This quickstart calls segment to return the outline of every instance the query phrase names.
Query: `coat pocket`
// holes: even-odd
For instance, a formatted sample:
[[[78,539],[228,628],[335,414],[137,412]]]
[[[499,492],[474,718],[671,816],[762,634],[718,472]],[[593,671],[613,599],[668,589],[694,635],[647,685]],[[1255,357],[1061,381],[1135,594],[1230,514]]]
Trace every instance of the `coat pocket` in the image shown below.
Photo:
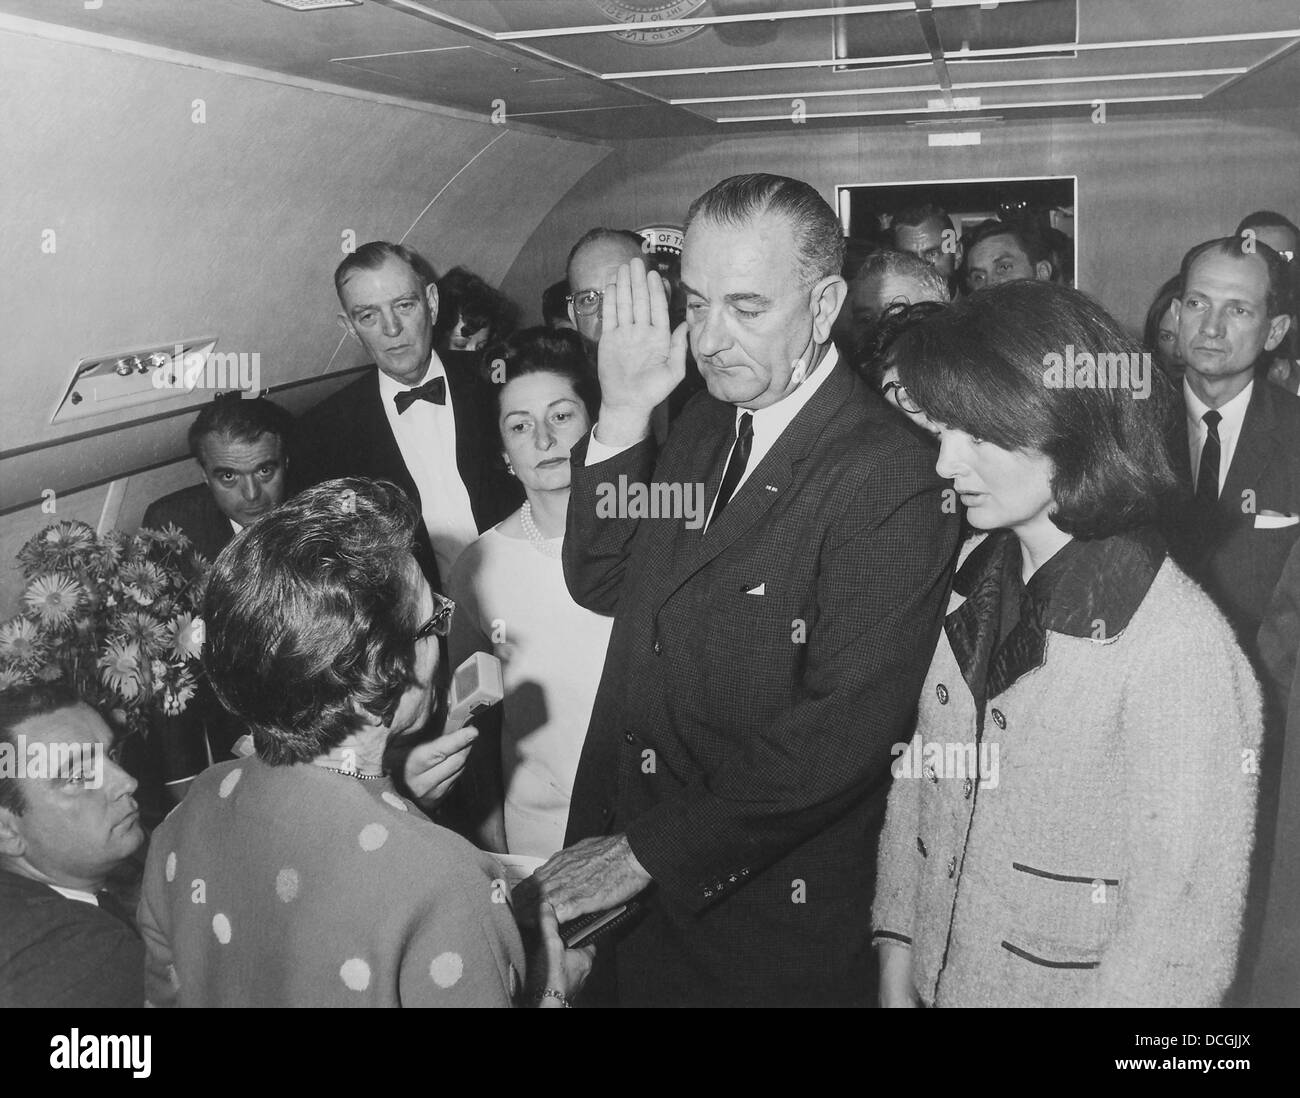
[[[1112,874],[1101,872],[1091,875],[1066,872],[1014,861],[1010,866],[1008,911],[1011,917],[1003,935],[1003,948],[1025,961],[1049,967],[1093,967],[1113,935],[1120,899],[1120,880]]]

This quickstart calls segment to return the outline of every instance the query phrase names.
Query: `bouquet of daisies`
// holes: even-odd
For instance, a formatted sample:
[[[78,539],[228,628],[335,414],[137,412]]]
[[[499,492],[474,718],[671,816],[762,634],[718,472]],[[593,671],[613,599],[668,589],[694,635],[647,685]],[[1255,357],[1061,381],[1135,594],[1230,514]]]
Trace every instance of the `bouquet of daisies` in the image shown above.
[[[150,713],[178,714],[185,709],[196,689],[203,625],[198,613],[208,563],[174,525],[160,531],[144,529],[134,536],[111,530],[101,538],[84,522],[61,521],[42,530],[24,545],[17,556],[27,582],[22,612],[0,627],[0,691],[35,681],[65,681],[83,698],[132,732],[148,733]]]

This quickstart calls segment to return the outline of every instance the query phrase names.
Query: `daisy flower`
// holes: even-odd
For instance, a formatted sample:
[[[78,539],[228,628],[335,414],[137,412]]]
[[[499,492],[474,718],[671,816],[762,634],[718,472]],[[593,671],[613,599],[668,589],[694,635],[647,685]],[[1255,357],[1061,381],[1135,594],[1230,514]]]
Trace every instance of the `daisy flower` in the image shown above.
[[[83,588],[70,576],[57,572],[36,577],[28,587],[24,597],[30,613],[35,615],[47,626],[60,627],[67,624],[84,594]]]
[[[163,692],[163,710],[166,715],[175,716],[182,712],[186,707],[196,691],[196,682],[193,676],[188,670],[183,670],[176,683]]]
[[[42,530],[24,545],[18,556],[29,575],[37,571],[53,570],[62,571],[72,569],[95,545],[95,531],[84,522],[63,520]]]
[[[172,620],[167,627],[167,640],[172,654],[181,659],[198,658],[201,652],[204,635],[204,624],[202,619],[188,613],[183,613]]]
[[[147,614],[138,611],[124,614],[119,618],[114,630],[115,634],[125,640],[134,644],[145,657],[152,657],[160,653],[166,643],[166,633],[164,625],[156,621]]]
[[[30,675],[24,670],[17,667],[0,667],[0,693],[26,685],[30,682]]]
[[[18,617],[0,627],[0,657],[14,664],[34,664],[43,658],[45,653],[45,641],[37,625],[29,619]]]
[[[36,673],[36,677],[44,682],[55,682],[63,676],[63,670],[56,664],[46,664],[39,669]]]
[[[138,649],[132,643],[121,640],[111,640],[106,646],[104,654],[99,661],[101,681],[122,698],[129,701],[138,695],[141,685],[141,669]]]
[[[105,534],[98,549],[91,555],[91,566],[102,575],[111,574],[119,568],[125,558],[127,537],[119,531],[113,530]]]
[[[190,547],[191,543],[189,538],[174,524],[169,523],[163,530],[152,530],[144,529],[140,531],[141,535],[150,537],[161,549],[168,553],[178,554],[183,552]]]
[[[155,563],[147,561],[137,561],[125,565],[120,572],[120,577],[123,584],[123,589],[138,605],[149,606],[162,595],[164,575]]]

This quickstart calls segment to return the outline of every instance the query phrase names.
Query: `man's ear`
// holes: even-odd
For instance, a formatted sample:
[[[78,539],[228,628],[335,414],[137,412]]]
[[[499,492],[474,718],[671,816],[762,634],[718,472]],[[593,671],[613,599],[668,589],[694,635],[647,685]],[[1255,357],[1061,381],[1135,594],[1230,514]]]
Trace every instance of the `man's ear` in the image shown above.
[[[21,827],[20,818],[8,809],[0,808],[0,855],[16,858],[20,857],[26,852],[27,846]]]
[[[1035,279],[1043,281],[1050,281],[1053,277],[1053,267],[1050,261],[1044,260],[1035,264]]]
[[[1285,313],[1271,319],[1268,336],[1264,344],[1265,349],[1271,351],[1279,345],[1289,329],[1291,324],[1291,317]]]
[[[815,284],[812,294],[814,340],[819,344],[824,343],[830,338],[831,328],[846,299],[848,291],[847,282],[838,275],[824,276]]]
[[[335,315],[337,322],[346,334],[351,336],[360,342],[359,337],[351,320],[345,313],[341,312]]]
[[[426,298],[430,314],[430,325],[435,324],[438,318],[439,302],[438,290],[435,283],[430,282],[426,288]]]

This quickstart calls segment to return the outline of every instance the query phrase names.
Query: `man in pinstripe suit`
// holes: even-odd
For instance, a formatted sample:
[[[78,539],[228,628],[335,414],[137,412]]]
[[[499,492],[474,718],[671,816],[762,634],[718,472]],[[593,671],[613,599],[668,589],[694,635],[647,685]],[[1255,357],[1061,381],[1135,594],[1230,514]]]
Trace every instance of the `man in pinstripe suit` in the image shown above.
[[[845,295],[840,231],[834,213],[808,184],[775,175],[726,179],[695,202],[689,212],[682,269],[688,320],[671,334],[659,278],[634,260],[605,289],[599,363],[603,402],[594,432],[576,447],[564,563],[571,594],[583,605],[616,620],[575,786],[565,848],[540,869],[520,899],[547,898],[563,921],[640,897],[647,911],[600,954],[622,1005],[852,1004],[872,999],[869,916],[876,843],[894,744],[909,739],[912,710],[935,644],[959,527],[933,470],[934,456],[838,358],[829,331]],[[682,378],[687,335],[709,390],[688,404],[659,453],[649,430],[649,412]],[[692,499],[704,485],[706,522],[629,507],[609,517],[614,496]]]

